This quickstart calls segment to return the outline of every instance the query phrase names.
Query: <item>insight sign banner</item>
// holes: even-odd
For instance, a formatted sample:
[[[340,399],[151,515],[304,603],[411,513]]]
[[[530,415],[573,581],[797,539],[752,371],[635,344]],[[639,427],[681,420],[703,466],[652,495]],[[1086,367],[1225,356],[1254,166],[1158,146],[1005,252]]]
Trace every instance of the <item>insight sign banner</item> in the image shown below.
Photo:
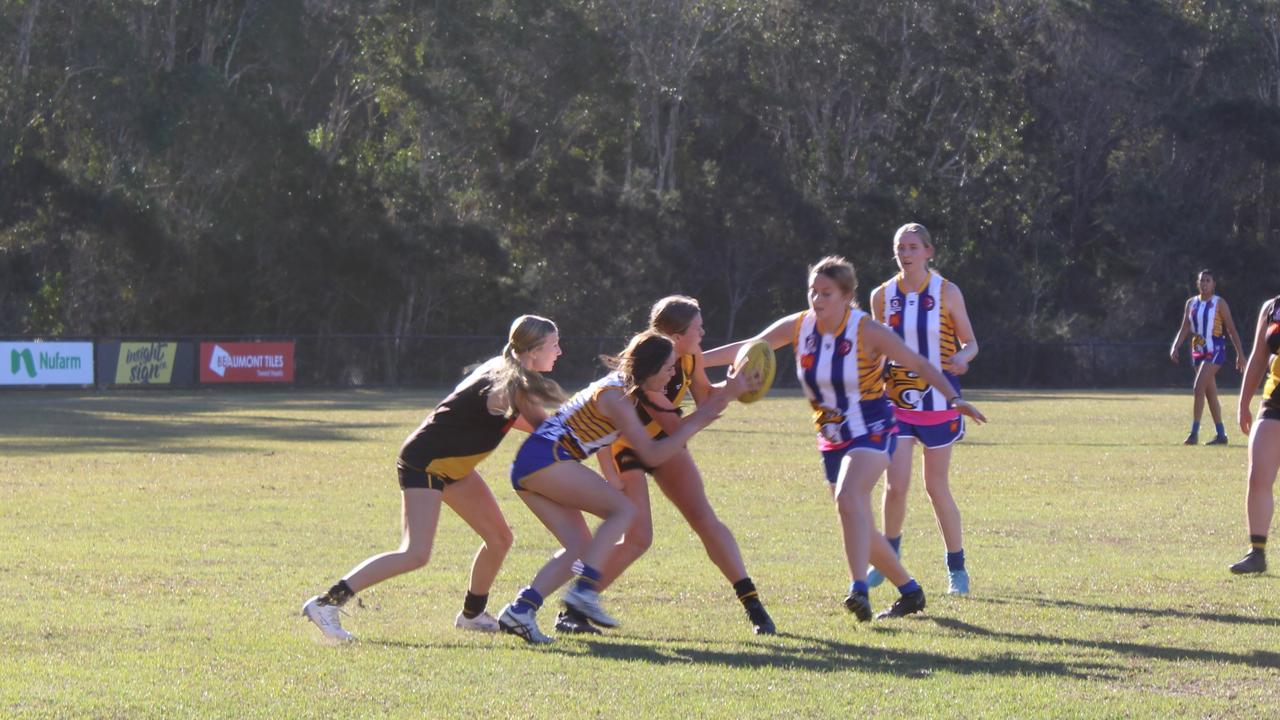
[[[0,386],[80,385],[85,386],[94,384],[94,355],[92,342],[28,342],[0,342]]]

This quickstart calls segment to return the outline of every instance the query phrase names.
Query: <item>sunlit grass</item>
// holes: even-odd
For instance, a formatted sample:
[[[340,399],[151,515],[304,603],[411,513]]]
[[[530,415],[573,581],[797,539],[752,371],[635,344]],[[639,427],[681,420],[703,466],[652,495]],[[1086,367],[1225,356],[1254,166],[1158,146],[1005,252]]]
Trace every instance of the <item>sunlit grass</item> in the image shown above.
[[[42,717],[528,717],[832,717],[848,714],[933,717],[1268,717],[1280,706],[1280,584],[1276,577],[1232,578],[1224,569],[1243,552],[1244,446],[1237,432],[1228,448],[1182,447],[1190,400],[1182,394],[973,392],[993,422],[974,429],[955,454],[952,485],[965,517],[972,597],[946,598],[941,544],[920,482],[913,488],[903,558],[930,595],[927,613],[904,621],[856,625],[839,604],[847,584],[834,516],[800,399],[780,392],[752,406],[736,406],[692,443],[716,509],[738,537],[750,571],[783,634],[754,638],[730,589],[672,507],[654,487],[655,546],[608,594],[607,604],[625,625],[601,638],[561,638],[553,647],[529,648],[512,637],[467,635],[452,628],[478,539],[446,511],[429,568],[370,589],[345,624],[363,639],[353,646],[330,647],[296,614],[303,599],[327,586],[359,560],[398,542],[397,447],[438,396],[420,391],[161,394],[7,393],[0,402],[0,715]],[[514,437],[481,466],[515,531],[516,543],[490,600],[496,612],[555,549],[549,536],[512,494],[505,472],[519,439]],[[877,608],[892,601],[891,589],[872,593]]]

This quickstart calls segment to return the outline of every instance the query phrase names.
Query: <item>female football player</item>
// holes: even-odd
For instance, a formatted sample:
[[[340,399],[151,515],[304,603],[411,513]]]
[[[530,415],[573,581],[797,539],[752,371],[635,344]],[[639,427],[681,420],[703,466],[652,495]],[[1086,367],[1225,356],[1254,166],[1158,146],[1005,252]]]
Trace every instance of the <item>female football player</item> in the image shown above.
[[[499,624],[486,610],[489,590],[512,543],[512,533],[491,491],[474,468],[496,448],[513,425],[529,432],[546,418],[545,404],[558,403],[565,397],[557,384],[541,375],[551,370],[561,353],[556,325],[546,318],[525,314],[514,321],[502,354],[483,363],[456,387],[405,441],[396,462],[402,494],[403,537],[398,550],[375,555],[360,563],[325,592],[307,600],[302,611],[330,639],[344,642],[354,637],[340,625],[339,609],[358,593],[382,581],[425,566],[430,558],[442,502],[452,508],[484,540],[473,562],[469,587],[455,625],[460,628],[495,633]]]
[[[670,459],[655,467],[642,463],[626,438],[621,438],[610,447],[611,458],[603,458],[606,465],[612,460],[623,491],[637,509],[636,516],[601,568],[600,591],[607,587],[629,566],[648,550],[652,542],[653,528],[646,474],[651,474],[664,495],[676,506],[700,539],[708,555],[733,588],[757,634],[774,634],[776,628],[747,572],[734,534],[717,516],[708,499],[700,472],[687,448],[682,447]],[[701,341],[705,334],[700,307],[694,298],[672,295],[654,304],[650,312],[649,329],[671,339],[678,359],[673,379],[659,392],[647,392],[643,403],[637,404],[637,413],[647,433],[658,440],[674,433],[681,423],[681,401],[690,394],[700,406],[714,393],[727,392],[736,397],[746,390],[748,379],[745,373],[720,386],[711,385],[701,361]],[[565,632],[599,632],[578,612],[568,607],[557,620],[556,629]]]
[[[1186,301],[1180,328],[1169,352],[1172,362],[1178,362],[1179,348],[1185,338],[1190,337],[1191,361],[1195,374],[1193,385],[1193,420],[1190,433],[1184,441],[1184,445],[1196,445],[1204,407],[1207,400],[1217,434],[1205,445],[1225,445],[1228,441],[1221,415],[1221,408],[1217,393],[1216,374],[1225,361],[1224,329],[1229,336],[1235,350],[1237,370],[1242,370],[1244,362],[1240,339],[1226,301],[1215,294],[1216,284],[1212,271],[1205,269],[1200,272],[1197,281],[1199,293]]]
[[[810,268],[808,287],[809,310],[780,318],[752,340],[726,345],[703,354],[708,367],[727,363],[747,341],[764,340],[776,349],[790,344],[794,347],[798,377],[813,409],[819,447],[831,495],[836,504],[851,583],[844,605],[860,621],[870,621],[872,612],[868,596],[867,569],[869,560],[899,588],[900,596],[879,618],[907,616],[925,608],[925,593],[905,569],[883,536],[874,530],[869,496],[881,473],[887,468],[897,434],[892,405],[885,396],[881,364],[884,358],[907,368],[935,387],[951,388],[943,373],[905,345],[898,336],[855,307],[856,278],[852,264],[841,257],[826,257]],[[980,423],[986,418],[952,389],[943,399],[947,407],[956,409]]]
[[[1247,525],[1251,548],[1244,558],[1229,567],[1232,572],[1238,574],[1258,574],[1266,571],[1265,547],[1274,510],[1273,490],[1280,464],[1280,296],[1264,303],[1257,319],[1254,344],[1245,370],[1238,403],[1239,427],[1249,438],[1248,482],[1246,500]],[[1259,418],[1255,423],[1250,406],[1260,380],[1265,375],[1266,379]]]
[[[578,576],[564,597],[566,604],[600,626],[615,627],[619,623],[600,606],[598,590],[603,562],[636,516],[633,503],[600,476],[580,462],[624,436],[644,465],[660,466],[677,453],[694,434],[711,423],[734,397],[729,392],[714,394],[665,439],[654,439],[647,433],[636,412],[637,405],[647,403],[650,392],[661,393],[675,374],[676,357],[671,340],[659,333],[646,332],[634,337],[622,354],[611,363],[616,370],[573,396],[525,441],[512,464],[512,483],[524,503],[560,542],[563,550],[554,555],[498,617],[501,628],[534,644],[552,641],[536,625],[536,613],[546,596],[571,578],[576,567]],[[586,525],[583,510],[604,519],[593,536]]]
[[[922,224],[910,223],[897,229],[892,244],[900,273],[871,292],[871,313],[875,320],[889,327],[908,347],[927,358],[931,365],[943,371],[949,382],[941,389],[927,385],[921,377],[892,361],[887,363],[887,394],[894,406],[899,432],[886,477],[882,508],[884,535],[896,553],[900,553],[908,492],[912,474],[913,446],[921,444],[924,482],[946,550],[946,562],[949,578],[948,594],[969,594],[969,577],[965,565],[960,512],[948,486],[952,445],[964,436],[964,422],[959,411],[946,407],[946,396],[959,393],[958,375],[963,375],[979,350],[959,287],[928,267],[935,250],[929,232]],[[867,579],[872,588],[883,582],[884,575],[872,570]]]

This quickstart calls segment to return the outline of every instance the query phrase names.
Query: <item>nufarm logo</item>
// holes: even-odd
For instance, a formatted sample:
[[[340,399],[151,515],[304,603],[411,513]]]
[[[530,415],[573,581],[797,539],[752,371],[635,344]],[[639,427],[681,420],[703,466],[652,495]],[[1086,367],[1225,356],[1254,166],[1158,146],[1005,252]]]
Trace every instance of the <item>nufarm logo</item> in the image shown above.
[[[31,350],[27,349],[21,350],[13,349],[11,352],[11,375],[18,375],[20,369],[25,366],[27,376],[30,378],[36,378],[36,373],[35,366]]]

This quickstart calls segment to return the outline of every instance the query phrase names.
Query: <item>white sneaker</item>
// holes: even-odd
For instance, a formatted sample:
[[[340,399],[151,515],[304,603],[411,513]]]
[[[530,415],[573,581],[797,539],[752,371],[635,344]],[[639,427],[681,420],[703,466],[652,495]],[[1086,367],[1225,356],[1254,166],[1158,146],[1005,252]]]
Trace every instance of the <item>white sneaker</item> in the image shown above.
[[[314,623],[320,630],[326,638],[339,642],[347,642],[355,639],[354,635],[342,628],[340,620],[340,608],[336,605],[320,604],[321,596],[317,595],[309,599],[302,608],[302,615]]]
[[[596,590],[580,589],[574,585],[564,596],[564,602],[571,607],[584,615],[597,625],[610,628],[619,626],[620,622],[606,613],[599,603],[599,594]]]
[[[455,620],[455,627],[461,629],[480,632],[493,633],[498,632],[500,628],[498,621],[486,611],[472,618],[468,618],[460,611]]]
[[[536,612],[520,613],[515,611],[509,603],[501,612],[498,621],[501,630],[522,638],[532,644],[539,644],[552,643],[554,639],[541,633],[536,623]]]

